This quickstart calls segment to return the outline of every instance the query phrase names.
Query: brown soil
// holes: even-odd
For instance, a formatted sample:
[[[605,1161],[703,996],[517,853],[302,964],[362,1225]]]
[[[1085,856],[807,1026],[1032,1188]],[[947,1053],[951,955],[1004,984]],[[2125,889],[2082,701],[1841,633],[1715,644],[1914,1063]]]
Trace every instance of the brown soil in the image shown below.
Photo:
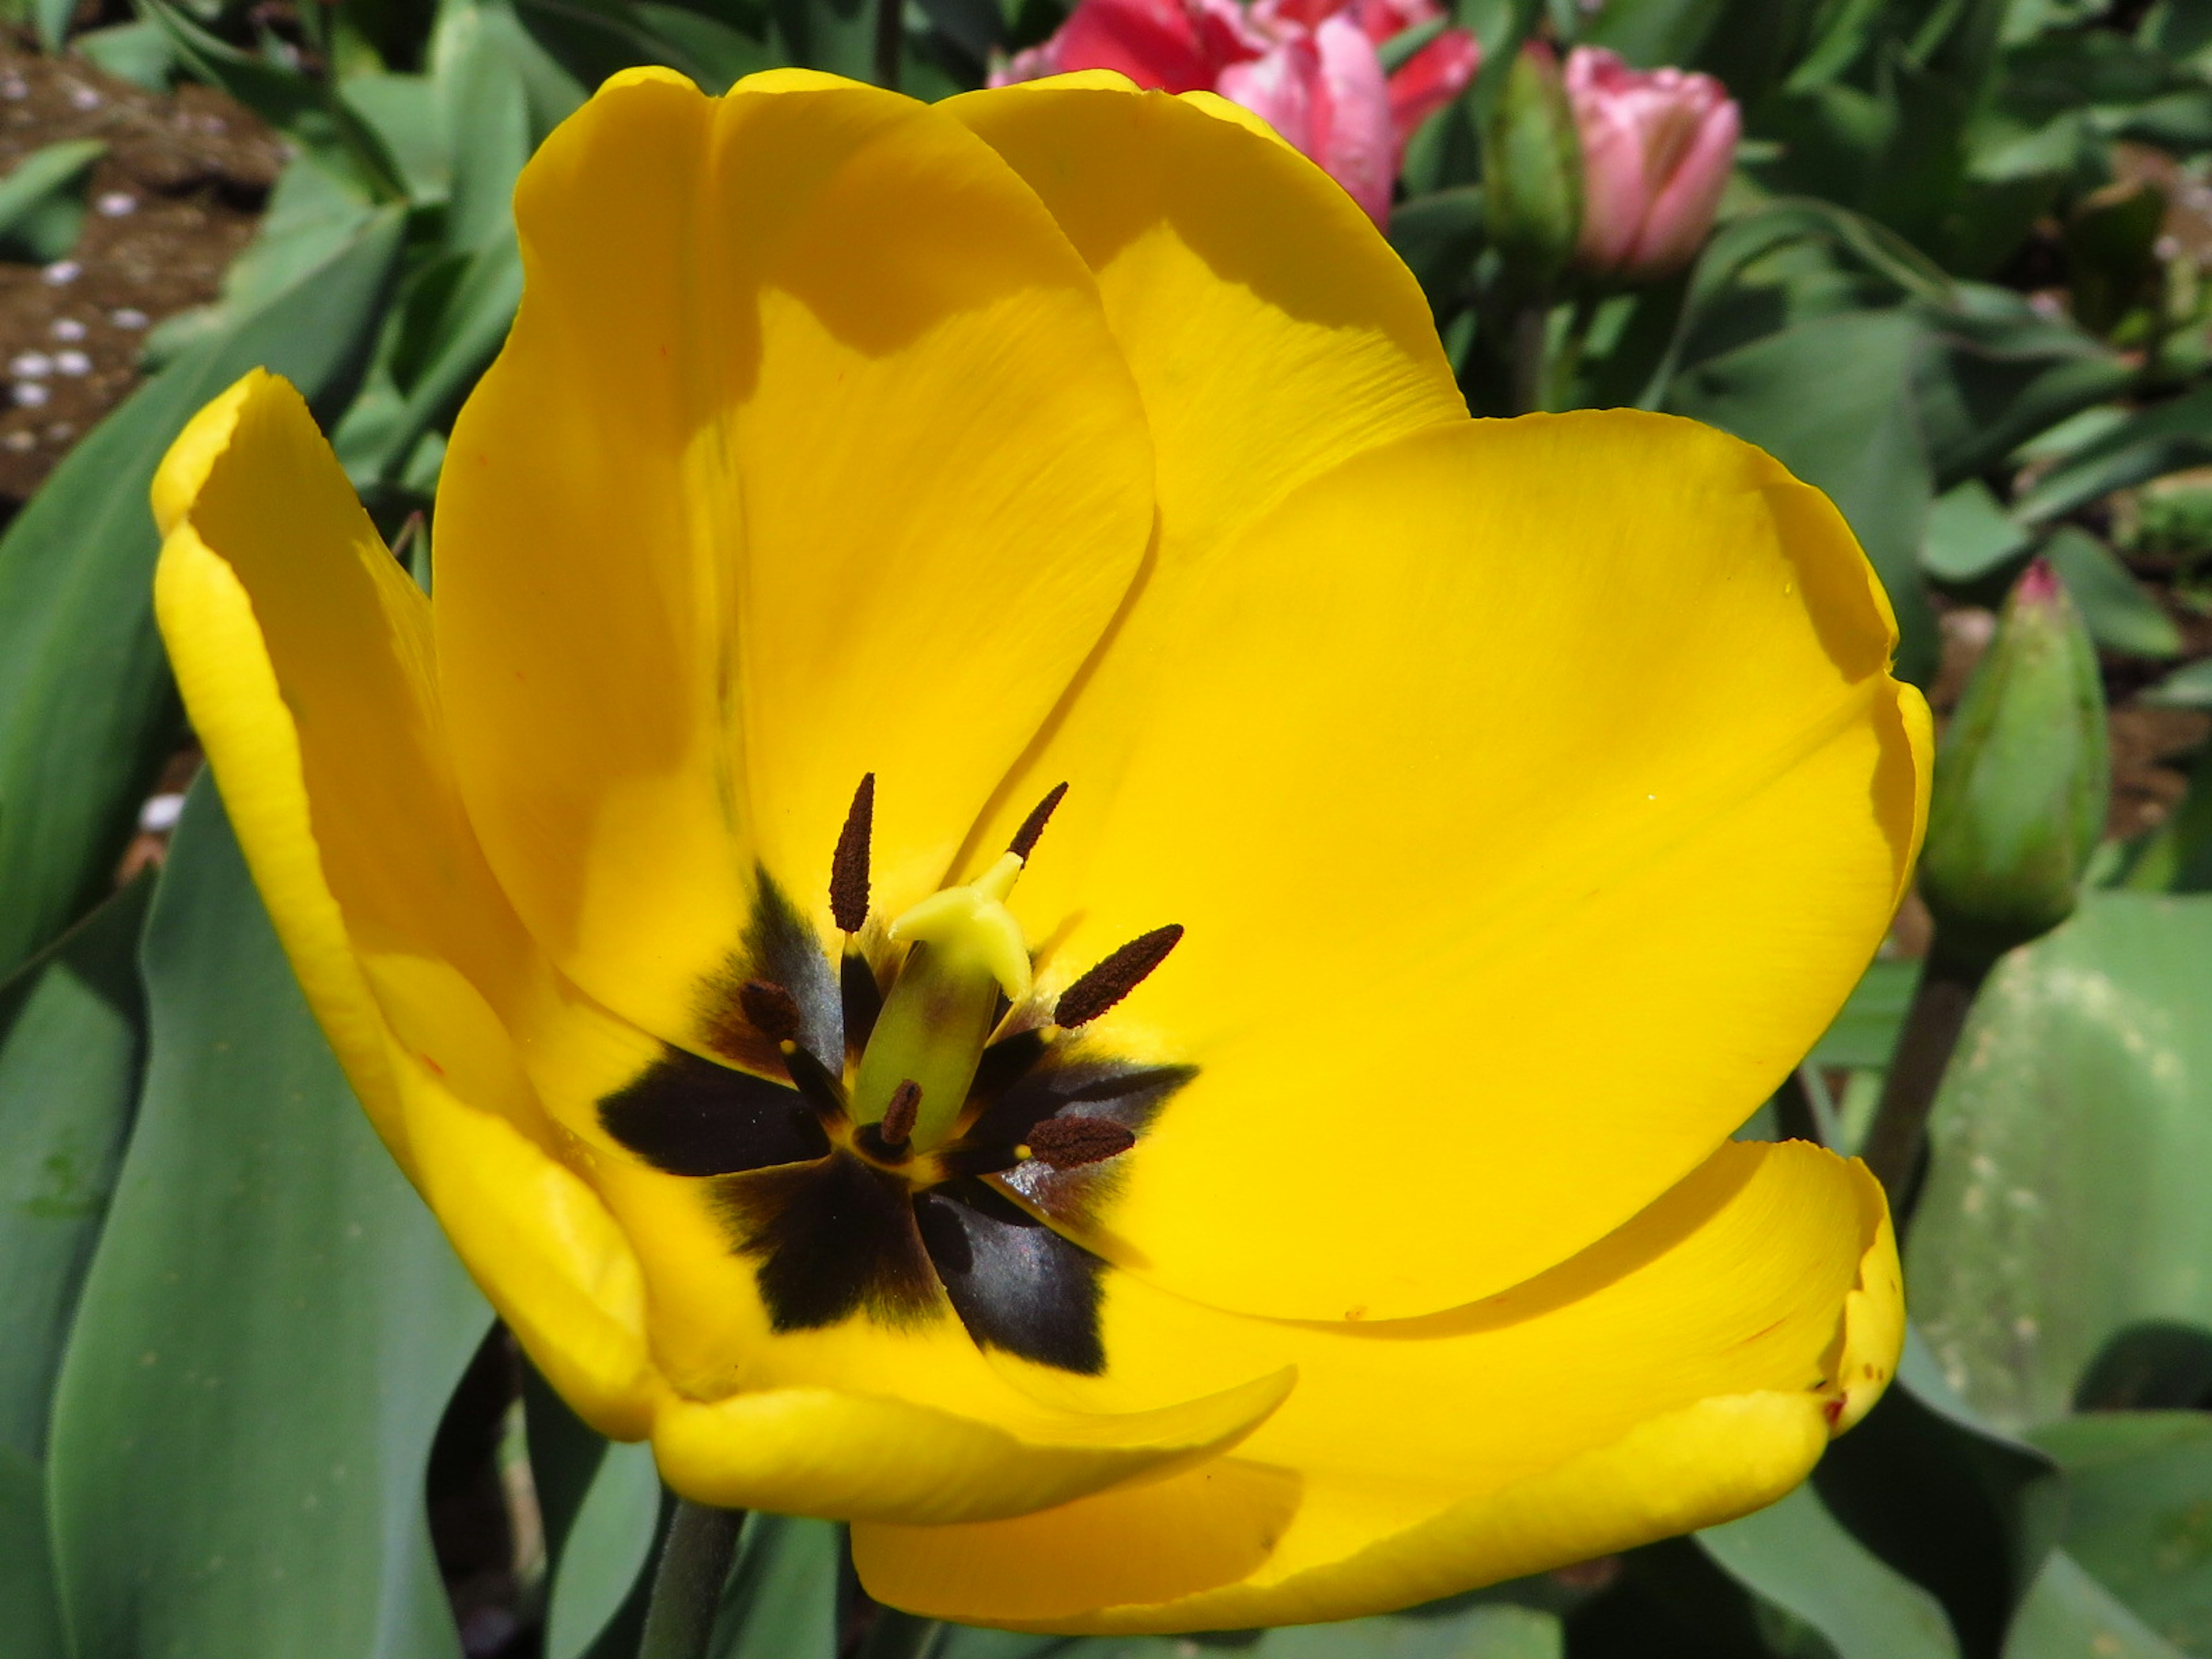
[[[0,174],[35,149],[68,139],[99,138],[110,147],[90,174],[83,230],[68,257],[44,268],[0,261],[0,519],[22,503],[64,452],[136,385],[138,355],[149,325],[216,297],[224,269],[250,238],[284,155],[279,140],[255,117],[222,94],[190,83],[163,97],[107,76],[79,58],[40,55],[0,40]]]

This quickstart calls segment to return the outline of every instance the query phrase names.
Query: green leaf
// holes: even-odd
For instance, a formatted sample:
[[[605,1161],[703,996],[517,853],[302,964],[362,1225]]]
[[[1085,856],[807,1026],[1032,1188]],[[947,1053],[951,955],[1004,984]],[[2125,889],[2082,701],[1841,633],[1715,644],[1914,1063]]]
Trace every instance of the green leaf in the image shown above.
[[[605,1649],[605,1639],[617,1626],[627,1602],[637,1599],[641,1632],[642,1594],[660,1520],[662,1489],[648,1445],[609,1443],[562,1542],[550,1579],[546,1646],[547,1659],[579,1659]]]
[[[1941,1603],[1921,1587],[1892,1570],[1842,1527],[1808,1485],[1751,1516],[1697,1534],[1698,1545],[1743,1584],[1820,1633],[1840,1659],[1956,1659],[1959,1650]]]
[[[1582,37],[1584,43],[1610,48],[1635,67],[1650,68],[1691,64],[1694,59],[1723,10],[1722,0],[1641,0],[1641,3],[1607,5],[1590,20]]]
[[[1939,581],[1970,583],[1992,573],[2029,545],[2030,535],[2007,515],[1984,483],[1971,478],[1935,500],[1927,520],[1921,552],[1922,567]]]
[[[1921,967],[1919,961],[1879,959],[1870,963],[1840,1012],[1811,1051],[1808,1062],[1819,1066],[1881,1068],[1888,1064],[1911,1003]]]
[[[2142,656],[2167,659],[2180,654],[2184,641],[2178,624],[2101,541],[2076,526],[2065,526],[2053,534],[2040,550],[2061,577],[2092,638],[2106,650]]]
[[[34,1461],[45,1456],[51,1395],[85,1271],[100,1234],[137,1103],[143,1048],[143,1007],[136,953],[151,883],[142,877],[0,988],[0,1283],[9,1286],[7,1334],[0,1346],[0,1444]]]
[[[42,264],[58,258],[74,245],[82,220],[82,185],[93,166],[106,151],[102,141],[84,139],[60,142],[30,152],[0,182],[0,258]]]
[[[2069,1500],[2064,1543],[2068,1553],[2149,1627],[2194,1659],[2212,1654],[2212,1415],[2195,1411],[2150,1412],[2105,1412],[2062,1419],[2038,1429],[2031,1438],[2059,1462],[2068,1478]]]
[[[319,1659],[428,1659],[459,1650],[427,1534],[422,1493],[428,1449],[451,1391],[484,1335],[489,1312],[363,1116],[304,1004],[210,787],[194,788],[153,902],[143,950],[151,1042],[140,1116],[82,1297],[58,1393],[50,1462],[55,1550],[76,1659],[142,1659],[149,1655],[317,1655]]]
[[[1826,492],[1842,512],[1885,583],[1902,632],[1897,672],[1908,679],[1923,683],[1935,669],[1936,652],[1934,617],[1918,571],[1919,551],[1933,483],[1908,388],[1922,326],[1902,312],[1851,312],[1803,322],[1698,364],[1675,377],[1668,401],[1674,411],[1706,421],[1766,449],[1799,477]],[[1805,395],[1809,385],[1822,388],[1818,398]]]
[[[2177,708],[2212,708],[2212,659],[2203,659],[2174,671],[2144,694],[2143,700],[2158,706]]]
[[[188,417],[250,368],[261,364],[293,380],[325,420],[348,398],[373,337],[400,246],[403,217],[387,209],[261,311],[171,363],[77,445],[0,538],[0,975],[8,972],[66,927],[105,893],[143,798],[178,737],[180,714],[151,613],[151,575],[158,545],[146,495],[157,463]]]
[[[838,1591],[845,1546],[841,1528],[830,1522],[757,1513],[748,1516],[709,1650],[713,1659],[836,1659],[838,1650]]]
[[[2071,921],[2003,961],[1981,993],[1932,1116],[1930,1177],[1912,1232],[1907,1267],[1917,1318],[1952,1383],[1991,1422],[2020,1428],[2062,1414],[2090,1360],[2122,1327],[2155,1318],[2212,1327],[2212,1206],[2205,1202],[2203,1174],[2212,1158],[2212,897],[2089,891]]]
[[[140,21],[85,31],[70,40],[70,50],[108,74],[158,94],[167,94],[175,67],[175,54],[166,33],[152,21]]]
[[[472,252],[513,236],[511,200],[516,179],[532,149],[527,71],[514,31],[476,6],[447,7],[433,39],[432,67],[450,154],[451,185],[444,230],[444,243],[448,251]]]
[[[2004,1659],[2179,1659],[2176,1650],[2144,1625],[2065,1551],[2053,1551],[2021,1610],[2004,1650]]]
[[[1996,1659],[2014,1613],[2057,1539],[2064,1501],[2057,1470],[2048,1456],[1982,1421],[1952,1393],[1917,1332],[1910,1332],[1897,1378],[1865,1419],[1832,1445],[1814,1472],[1814,1486],[1830,1513],[1881,1560],[1937,1597],[1965,1659]]]
[[[68,1659],[70,1654],[56,1595],[47,1531],[44,1471],[38,1463],[11,1445],[0,1443],[0,1659]]]

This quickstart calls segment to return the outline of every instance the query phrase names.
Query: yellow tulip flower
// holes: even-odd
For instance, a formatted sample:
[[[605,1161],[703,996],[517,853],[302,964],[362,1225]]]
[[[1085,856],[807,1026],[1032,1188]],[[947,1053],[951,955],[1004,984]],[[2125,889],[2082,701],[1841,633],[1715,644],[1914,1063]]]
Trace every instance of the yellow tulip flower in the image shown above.
[[[437,502],[435,599],[402,574],[291,388],[252,374],[195,417],[157,479],[159,618],[234,824],[308,999],[376,1126],[534,1362],[592,1424],[652,1444],[669,1484],[702,1502],[846,1518],[870,1590],[923,1613],[1053,1631],[1165,1631],[1333,1619],[1405,1604],[1735,1516],[1784,1493],[1886,1384],[1902,1334],[1898,1273],[1882,1194],[1860,1166],[1811,1146],[1728,1139],[1829,1021],[1884,933],[1919,838],[1929,755],[1925,707],[1887,672],[1894,627],[1879,585],[1832,506],[1753,447],[1688,422],[1632,411],[1470,421],[1413,281],[1344,191],[1231,105],[1087,74],[924,104],[811,72],[757,75],[720,100],[647,70],[619,76],[545,143],[516,193],[527,291],[511,338],[455,424]]]

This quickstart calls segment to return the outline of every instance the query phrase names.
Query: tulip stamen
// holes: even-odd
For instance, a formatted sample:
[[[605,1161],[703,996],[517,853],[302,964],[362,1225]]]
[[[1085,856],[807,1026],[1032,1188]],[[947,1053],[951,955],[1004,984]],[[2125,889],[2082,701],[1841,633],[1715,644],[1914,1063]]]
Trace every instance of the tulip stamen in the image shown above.
[[[1152,930],[1121,946],[1061,992],[1054,1009],[1054,1023],[1064,1029],[1073,1029],[1097,1019],[1115,1006],[1156,969],[1179,942],[1186,930],[1177,923]]]
[[[1054,812],[1068,789],[1068,783],[1062,781],[1052,788],[1030,813],[1018,830],[1009,844],[1008,850],[1026,863]]]
[[[785,988],[771,981],[756,979],[745,981],[738,990],[739,1008],[749,1023],[763,1036],[779,1045],[795,1039],[800,1029],[800,1012],[795,1000]]]
[[[865,922],[870,905],[870,870],[875,775],[872,772],[865,775],[854,793],[834,851],[829,895],[834,920],[841,931],[849,935],[859,932]]]
[[[1126,1152],[1135,1144],[1136,1135],[1124,1125],[1105,1117],[1080,1115],[1043,1119],[1032,1127],[1024,1143],[1013,1148],[1017,1158],[1039,1161],[1055,1170],[1065,1170],[1104,1161]]]

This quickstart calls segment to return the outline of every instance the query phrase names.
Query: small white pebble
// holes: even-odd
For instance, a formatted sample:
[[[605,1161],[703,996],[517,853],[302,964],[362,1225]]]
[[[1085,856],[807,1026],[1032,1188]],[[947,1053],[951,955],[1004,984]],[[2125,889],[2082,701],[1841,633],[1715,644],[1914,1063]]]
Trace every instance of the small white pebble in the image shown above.
[[[35,447],[35,434],[27,429],[9,432],[4,438],[0,438],[0,447],[13,453],[27,453]]]
[[[2169,234],[2158,238],[2154,246],[2154,253],[2160,260],[2172,260],[2179,258],[2182,252],[2182,246],[2179,239]]]
[[[28,85],[21,80],[12,77],[0,82],[0,96],[11,100],[21,100],[28,95]]]
[[[145,313],[135,307],[124,307],[112,311],[109,320],[117,327],[130,330],[138,330],[147,326],[149,319]]]
[[[100,94],[90,87],[77,86],[72,88],[68,95],[72,106],[82,112],[100,107],[104,100]]]
[[[165,793],[154,795],[145,801],[139,816],[138,827],[143,832],[153,834],[167,833],[173,830],[179,818],[185,796],[180,793]]]
[[[55,422],[46,429],[46,437],[51,441],[57,443],[64,443],[76,436],[76,428],[71,422]]]
[[[58,340],[71,343],[81,341],[87,337],[88,326],[81,320],[67,317],[55,319],[51,327],[51,334]]]
[[[82,265],[74,259],[64,258],[48,264],[42,270],[43,278],[49,285],[60,286],[73,283],[82,273]]]
[[[134,212],[138,204],[137,198],[126,191],[114,191],[103,193],[95,199],[95,209],[101,216],[112,218],[125,216]]]
[[[13,400],[21,407],[35,408],[44,405],[51,397],[49,388],[43,384],[36,381],[23,380],[15,382],[12,388]]]
[[[54,371],[64,376],[80,377],[89,374],[93,365],[88,355],[78,349],[65,349],[56,354],[53,359]]]
[[[56,366],[54,359],[41,352],[26,351],[16,355],[9,363],[9,373],[15,377],[32,380],[41,379],[52,373]]]

